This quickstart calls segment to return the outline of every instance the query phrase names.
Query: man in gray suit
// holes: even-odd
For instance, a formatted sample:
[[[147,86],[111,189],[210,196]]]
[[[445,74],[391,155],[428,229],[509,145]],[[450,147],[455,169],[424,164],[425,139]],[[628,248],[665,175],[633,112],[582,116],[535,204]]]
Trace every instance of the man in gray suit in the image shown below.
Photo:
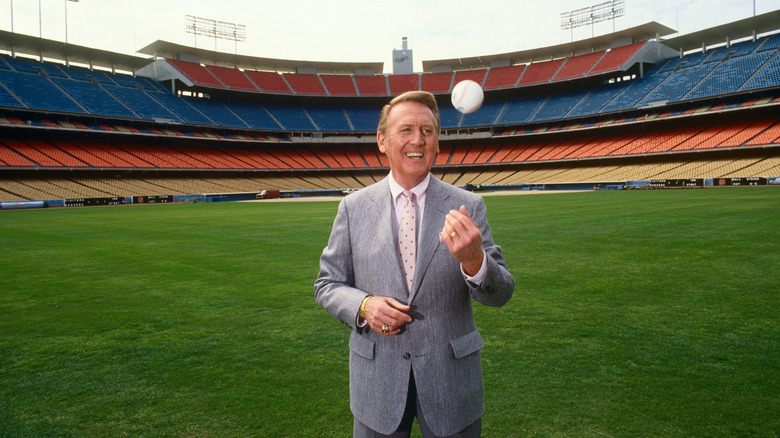
[[[397,97],[382,109],[377,135],[379,150],[387,155],[391,170],[388,178],[348,196],[340,203],[329,241],[320,258],[320,273],[314,284],[317,304],[350,327],[350,395],[355,437],[408,436],[416,416],[423,436],[479,437],[484,407],[480,350],[484,344],[474,322],[471,298],[487,306],[499,307],[507,303],[513,293],[514,281],[507,269],[500,248],[493,243],[484,203],[481,197],[438,180],[429,173],[439,151],[438,137],[440,128],[437,104],[433,96],[426,92],[408,92]]]

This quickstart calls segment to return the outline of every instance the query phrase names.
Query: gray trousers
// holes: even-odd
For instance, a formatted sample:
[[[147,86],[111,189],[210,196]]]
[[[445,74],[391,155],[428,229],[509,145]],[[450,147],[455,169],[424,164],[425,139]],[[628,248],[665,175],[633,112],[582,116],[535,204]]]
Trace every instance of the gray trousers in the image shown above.
[[[478,419],[473,423],[458,433],[444,437],[437,436],[432,433],[418,407],[417,393],[413,375],[410,378],[410,382],[405,411],[399,428],[393,433],[389,435],[381,434],[371,429],[354,418],[353,438],[410,438],[412,427],[415,418],[417,418],[421,433],[423,438],[479,438],[481,430],[481,419]]]

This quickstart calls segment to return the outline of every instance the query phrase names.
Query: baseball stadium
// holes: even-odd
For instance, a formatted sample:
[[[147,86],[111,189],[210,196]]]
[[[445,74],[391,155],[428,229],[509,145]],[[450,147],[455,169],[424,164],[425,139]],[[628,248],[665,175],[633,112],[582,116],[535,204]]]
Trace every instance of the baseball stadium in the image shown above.
[[[384,63],[293,61],[227,53],[158,40],[131,55],[0,30],[0,417],[0,437],[67,436],[350,436],[352,421],[348,400],[346,329],[314,304],[312,284],[341,197],[387,178],[390,162],[376,147],[379,111],[392,97],[410,90],[429,91],[437,98],[441,121],[440,146],[432,176],[484,196],[494,236],[517,283],[513,299],[502,309],[474,308],[484,340],[485,411],[483,437],[559,436],[780,436],[779,216],[780,212],[780,9],[686,34],[655,22],[554,46],[464,58],[422,60],[423,72],[406,70],[407,40],[394,53],[396,71],[384,74]],[[454,86],[465,79],[478,83],[485,94],[479,110],[460,114],[449,101]]]

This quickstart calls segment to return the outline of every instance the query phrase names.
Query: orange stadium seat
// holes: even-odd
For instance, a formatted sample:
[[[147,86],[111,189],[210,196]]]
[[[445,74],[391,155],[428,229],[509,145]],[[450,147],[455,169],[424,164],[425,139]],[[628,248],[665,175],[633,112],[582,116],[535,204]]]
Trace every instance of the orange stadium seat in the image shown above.
[[[778,140],[780,140],[780,123],[775,123],[774,121],[770,121],[771,126],[757,135],[747,142],[747,146],[761,145],[765,145],[774,143],[778,143]]]
[[[6,167],[18,167],[22,168],[29,167],[36,167],[35,163],[23,155],[8,147],[0,143],[0,159]]]
[[[381,162],[380,162],[378,157],[376,148],[372,148],[369,150],[361,149],[360,153],[363,158],[370,168],[381,168],[382,166]]]

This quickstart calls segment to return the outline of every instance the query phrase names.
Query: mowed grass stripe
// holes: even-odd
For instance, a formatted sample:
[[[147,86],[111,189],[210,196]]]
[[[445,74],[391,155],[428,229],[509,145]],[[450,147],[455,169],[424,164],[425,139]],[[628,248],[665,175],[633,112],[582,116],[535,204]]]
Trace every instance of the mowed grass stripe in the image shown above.
[[[189,204],[0,212],[0,436],[350,436],[352,420],[348,404],[347,329],[314,304],[312,286],[338,203],[258,203]],[[518,284],[513,298],[503,309],[475,306],[477,323],[487,344],[483,351],[487,412],[483,422],[483,436],[777,436],[780,386],[778,382],[778,291],[780,191],[775,188],[603,192],[485,198],[494,235]]]

